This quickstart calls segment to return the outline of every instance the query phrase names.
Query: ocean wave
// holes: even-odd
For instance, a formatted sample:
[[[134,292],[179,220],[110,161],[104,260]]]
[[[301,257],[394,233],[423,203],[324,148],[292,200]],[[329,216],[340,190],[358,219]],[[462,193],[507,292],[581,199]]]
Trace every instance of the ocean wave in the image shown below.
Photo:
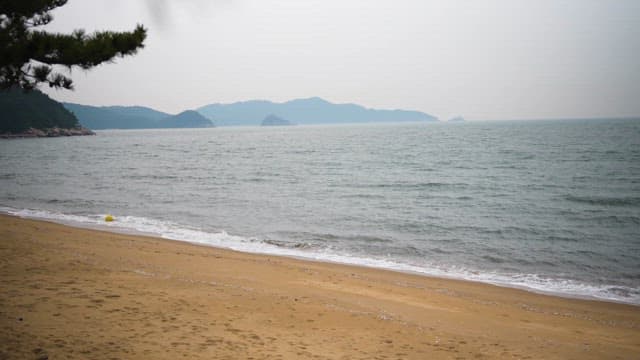
[[[18,177],[17,174],[13,173],[8,173],[4,174],[0,174],[0,180],[12,180],[17,178]]]
[[[271,245],[282,248],[297,249],[311,249],[318,248],[318,245],[313,244],[306,242],[295,242],[276,240],[269,239],[261,241],[266,244]]]
[[[505,262],[505,259],[495,256],[489,255],[485,255],[481,257],[483,258],[483,259],[495,264],[501,264]]]
[[[95,205],[94,202],[88,200],[82,199],[49,199],[44,201],[46,202],[44,203],[55,205],[74,205],[88,207]]]
[[[173,175],[169,175],[149,174],[130,174],[132,175],[127,175],[123,176],[124,178],[134,180],[183,180],[183,176]]]
[[[584,196],[566,195],[565,200],[578,203],[583,203],[591,205],[604,206],[640,206],[640,197],[608,197],[588,196]]]
[[[614,284],[590,284],[576,280],[538,274],[525,274],[514,272],[483,272],[450,264],[439,264],[413,263],[396,258],[368,256],[344,253],[325,246],[315,246],[309,243],[299,242],[285,242],[278,240],[262,240],[256,237],[247,237],[229,234],[224,231],[207,231],[166,221],[133,216],[116,216],[116,221],[108,223],[104,221],[105,214],[75,215],[42,210],[26,209],[16,209],[0,206],[0,213],[26,218],[41,219],[73,226],[91,228],[123,233],[134,233],[157,236],[162,238],[246,252],[302,258],[312,260],[356,265],[432,276],[481,282],[561,296],[580,297],[640,305],[640,287],[633,287]],[[379,238],[360,237],[361,240],[378,242]],[[492,257],[488,262],[501,262],[500,258]],[[633,279],[638,275],[632,274]]]
[[[612,224],[623,225],[631,223],[632,224],[640,225],[640,217],[629,215],[607,215],[603,216],[593,216],[581,218],[582,221],[586,221],[597,224],[610,225]]]
[[[388,183],[369,185],[361,186],[363,185],[358,185],[358,187],[384,188],[388,188],[407,189],[407,190],[416,189],[440,188],[445,187],[465,187],[469,185],[466,183],[455,183],[433,182],[422,182],[420,183]]]

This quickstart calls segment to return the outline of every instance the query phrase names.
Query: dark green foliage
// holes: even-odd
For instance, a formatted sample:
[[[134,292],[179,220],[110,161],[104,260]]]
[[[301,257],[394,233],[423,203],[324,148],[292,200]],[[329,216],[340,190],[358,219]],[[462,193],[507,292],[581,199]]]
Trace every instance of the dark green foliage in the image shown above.
[[[31,128],[42,129],[58,127],[61,128],[74,128],[79,126],[77,118],[60,104],[38,90],[34,90],[26,92],[18,88],[13,88],[9,90],[0,90],[0,133],[19,133]]]
[[[138,25],[133,32],[114,32],[110,31],[98,32],[88,35],[82,30],[76,30],[71,34],[50,33],[33,30],[34,27],[45,25],[54,20],[49,11],[66,4],[67,0],[0,0],[0,88],[19,86],[25,89],[32,89],[40,83],[47,83],[50,87],[72,89],[72,79],[53,71],[52,65],[61,65],[70,69],[75,65],[85,70],[116,58],[134,54],[141,48],[146,37],[146,30],[142,25]]]

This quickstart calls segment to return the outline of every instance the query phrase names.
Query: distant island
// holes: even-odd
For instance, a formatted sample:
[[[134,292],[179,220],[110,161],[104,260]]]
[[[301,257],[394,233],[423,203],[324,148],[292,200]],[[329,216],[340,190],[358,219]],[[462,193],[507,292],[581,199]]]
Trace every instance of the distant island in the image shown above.
[[[335,104],[317,97],[292,100],[282,103],[259,100],[253,100],[228,104],[209,104],[195,110],[213,121],[219,126],[232,126],[261,125],[266,116],[276,114],[285,119],[292,119],[298,124],[304,125],[309,124],[363,123],[378,122],[417,122],[438,121],[434,116],[419,111],[399,110],[386,110],[368,109],[362,106],[354,104]]]
[[[448,122],[465,122],[466,120],[461,116],[456,116],[448,120]]]
[[[289,126],[294,125],[294,124],[287,120],[277,116],[273,114],[270,114],[264,118],[261,124],[261,126]]]
[[[67,110],[59,103],[38,90],[25,91],[19,88],[15,87],[7,90],[0,90],[0,138],[36,137],[51,137],[66,136],[95,135],[92,131],[81,126],[76,116]]]
[[[63,103],[64,107],[73,112],[78,118],[81,124],[86,127],[94,130],[103,129],[150,129],[157,128],[190,128],[213,127],[213,123],[196,111],[188,110],[176,115],[173,115],[142,106],[105,106],[101,107],[68,103]]]

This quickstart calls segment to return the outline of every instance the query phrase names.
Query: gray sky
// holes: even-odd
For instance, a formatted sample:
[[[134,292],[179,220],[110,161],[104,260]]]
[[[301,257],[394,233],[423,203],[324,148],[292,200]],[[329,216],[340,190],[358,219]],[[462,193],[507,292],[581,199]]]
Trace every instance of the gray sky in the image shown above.
[[[173,113],[215,102],[225,103],[253,99],[284,101],[295,98],[318,96],[337,103],[351,102],[374,108],[397,108],[421,110],[444,119],[457,115],[470,119],[501,119],[630,116],[640,116],[640,1],[632,0],[322,0],[70,0],[68,4],[54,12],[55,19],[46,29],[67,32],[80,27],[86,30],[131,30],[140,22],[150,29],[146,47],[135,56],[117,60],[87,72],[77,69],[72,72],[76,90],[71,92],[43,89],[58,100],[94,105],[142,105]]]

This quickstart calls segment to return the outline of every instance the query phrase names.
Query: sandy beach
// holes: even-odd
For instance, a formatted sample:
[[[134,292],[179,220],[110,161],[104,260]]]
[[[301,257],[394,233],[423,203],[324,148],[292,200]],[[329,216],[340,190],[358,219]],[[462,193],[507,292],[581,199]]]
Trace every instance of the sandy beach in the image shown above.
[[[0,359],[422,359],[634,359],[640,354],[640,307],[606,302],[562,298],[477,283],[427,277],[381,270],[242,253],[147,237],[116,234],[0,215]]]

